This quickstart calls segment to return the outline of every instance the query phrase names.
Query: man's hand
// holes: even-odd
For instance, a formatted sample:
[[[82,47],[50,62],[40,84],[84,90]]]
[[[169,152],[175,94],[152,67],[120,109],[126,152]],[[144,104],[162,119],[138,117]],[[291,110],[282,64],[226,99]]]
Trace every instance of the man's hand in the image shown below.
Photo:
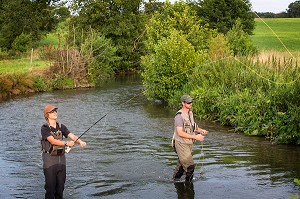
[[[82,148],[84,148],[86,146],[86,142],[80,141],[80,143],[79,143]]]
[[[201,134],[197,134],[197,136],[196,134],[194,139],[199,141],[203,141],[205,137]]]

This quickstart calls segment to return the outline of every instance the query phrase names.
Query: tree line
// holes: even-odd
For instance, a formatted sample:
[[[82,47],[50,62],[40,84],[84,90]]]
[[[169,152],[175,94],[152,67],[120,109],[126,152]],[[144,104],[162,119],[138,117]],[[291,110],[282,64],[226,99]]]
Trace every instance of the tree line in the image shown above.
[[[278,13],[266,12],[257,12],[257,15],[262,18],[299,18],[300,16],[300,1],[296,1],[291,3],[290,3],[286,11]]]

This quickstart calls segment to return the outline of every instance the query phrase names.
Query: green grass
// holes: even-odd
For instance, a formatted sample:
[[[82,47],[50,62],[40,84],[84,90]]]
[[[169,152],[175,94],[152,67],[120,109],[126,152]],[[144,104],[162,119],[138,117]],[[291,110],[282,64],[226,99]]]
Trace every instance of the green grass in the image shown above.
[[[49,62],[44,61],[40,60],[33,60],[32,64],[30,64],[30,59],[28,58],[19,58],[21,59],[5,60],[1,60],[0,63],[0,74],[7,73],[15,73],[13,74],[27,73],[39,71],[39,70],[47,68],[49,66]]]
[[[260,19],[255,19],[256,25],[253,36],[251,36],[253,43],[261,50],[268,50],[287,51],[283,45],[284,43],[288,50],[293,51],[300,51],[300,18],[268,18]],[[277,39],[276,34],[278,37]],[[281,44],[280,39],[282,42]]]

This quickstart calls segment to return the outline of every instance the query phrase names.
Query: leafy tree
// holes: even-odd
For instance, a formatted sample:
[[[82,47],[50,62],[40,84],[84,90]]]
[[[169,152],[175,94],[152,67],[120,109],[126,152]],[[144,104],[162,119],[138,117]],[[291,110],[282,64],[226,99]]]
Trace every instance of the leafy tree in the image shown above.
[[[142,50],[141,51],[142,45],[141,40],[144,30],[145,16],[141,14],[140,9],[142,6],[142,0],[93,0],[77,0],[73,5],[73,9],[77,10],[79,16],[75,19],[74,23],[83,29],[89,27],[91,27],[104,35],[104,36],[112,41],[117,49],[117,56],[122,57],[122,61],[116,62],[114,68],[117,70],[129,70],[133,67],[135,69],[139,67],[139,63]]]
[[[290,4],[289,5],[287,11],[288,16],[292,18],[295,18],[300,17],[300,1],[296,1]]]
[[[224,58],[226,58],[232,55],[233,53],[233,52],[230,48],[230,46],[225,36],[221,33],[215,37],[210,40],[210,43],[208,53],[208,57],[213,61],[220,60]]]
[[[175,93],[181,90],[188,81],[189,75],[196,66],[203,62],[206,57],[208,46],[208,41],[212,34],[207,28],[200,26],[200,20],[186,3],[182,2],[176,2],[173,4],[166,2],[162,9],[154,14],[146,27],[147,35],[147,39],[145,43],[147,49],[146,54],[142,59],[142,64],[143,70],[142,74],[143,78],[143,83],[145,87],[145,93],[149,99],[159,99],[165,101],[170,100]]]
[[[114,74],[114,71],[112,67],[113,63],[114,62],[119,59],[116,55],[116,49],[113,45],[111,41],[112,40],[106,39],[103,35],[99,34],[95,34],[93,31],[81,46],[81,51],[85,60],[87,61],[87,67],[89,79],[91,83],[95,84],[100,80],[106,79]]]
[[[21,52],[25,52],[30,49],[31,45],[30,47],[31,41],[31,35],[25,34],[23,33],[17,37],[16,38],[12,44],[12,48],[17,51]]]
[[[34,41],[38,41],[43,33],[49,31],[53,29],[57,22],[53,11],[55,7],[54,8],[51,4],[57,1],[45,0],[36,1],[28,0],[11,0],[9,1],[1,1],[0,4],[0,47],[7,49],[12,49],[12,44],[16,38],[22,34],[31,35],[31,39]]]
[[[253,54],[257,52],[257,50],[253,44],[248,34],[243,31],[242,26],[240,19],[237,19],[236,23],[235,24],[232,29],[227,32],[226,36],[229,42],[231,49],[234,53],[234,55],[246,55]]]
[[[196,0],[200,3],[194,3],[195,9],[197,10],[198,14],[204,22],[209,24],[211,28],[216,29],[221,33],[226,34],[233,26],[238,18],[240,18],[242,25],[243,30],[248,34],[252,34],[255,27],[255,22],[254,20],[255,16],[251,9],[251,4],[249,0]]]

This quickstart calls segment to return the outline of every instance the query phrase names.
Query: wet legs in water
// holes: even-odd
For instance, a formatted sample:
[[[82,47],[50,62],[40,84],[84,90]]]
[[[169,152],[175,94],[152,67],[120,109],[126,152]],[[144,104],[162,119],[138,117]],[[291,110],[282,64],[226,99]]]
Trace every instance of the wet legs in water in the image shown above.
[[[193,178],[194,170],[195,166],[193,165],[192,165],[187,168],[187,169],[185,181],[188,182],[192,182]]]
[[[180,179],[183,174],[184,174],[184,170],[182,166],[180,165],[181,166],[177,165],[177,167],[176,167],[174,172],[173,179],[176,180]]]

